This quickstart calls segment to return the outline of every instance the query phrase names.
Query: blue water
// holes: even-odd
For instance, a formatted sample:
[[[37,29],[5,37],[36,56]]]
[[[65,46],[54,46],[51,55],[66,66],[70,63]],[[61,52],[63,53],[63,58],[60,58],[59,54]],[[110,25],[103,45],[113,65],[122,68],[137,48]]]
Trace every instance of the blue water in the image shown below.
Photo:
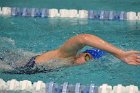
[[[88,33],[89,34],[93,34],[98,36],[120,48],[126,50],[132,50],[130,49],[140,50],[139,44],[140,45],[139,39],[140,35],[140,22],[138,22],[132,21],[134,22],[126,21],[109,21],[87,20],[80,20],[76,19],[72,20],[66,19],[49,19],[33,18],[29,18],[17,17],[7,18],[1,17],[0,20],[0,27],[1,49],[6,49],[10,51],[21,52],[25,52],[28,54],[32,53],[36,54],[50,50],[58,48],[64,42],[69,38],[78,34]],[[140,67],[138,66],[127,65],[109,54],[103,58],[99,60],[92,61],[82,65],[71,67],[66,68],[62,68],[57,71],[50,72],[46,73],[38,73],[30,75],[24,74],[8,74],[0,73],[0,78],[2,78],[7,81],[14,78],[18,80],[22,80],[27,79],[33,81],[41,80],[45,82],[55,81],[55,82],[59,83],[68,82],[74,84],[78,82],[85,84],[95,83],[96,85],[100,85],[104,83],[107,83],[111,85],[121,84],[126,85],[134,84],[135,85],[140,86],[140,79],[139,81],[140,75],[139,76],[140,71]]]
[[[139,43],[140,35],[140,21],[101,21],[97,20],[63,19],[59,19],[35,18],[13,17],[0,17],[0,51],[1,53],[6,50],[8,51],[12,51],[13,54],[18,53],[35,54],[41,53],[50,50],[55,49],[59,47],[69,38],[78,34],[82,34],[87,33],[96,35],[118,47],[125,50],[129,50],[133,49],[136,50],[140,50]],[[115,85],[119,84],[128,85],[132,84],[136,85],[140,87],[140,66],[136,66],[128,65],[122,62],[116,58],[109,54],[108,55],[98,60],[92,61],[82,65],[71,67],[66,68],[62,68],[56,71],[45,73],[38,73],[29,75],[27,74],[7,74],[0,72],[0,77],[6,81],[12,79],[23,80],[27,79],[33,82],[40,80],[47,82],[53,81],[59,83],[68,82],[72,84],[79,82],[87,85],[93,83],[96,85],[100,85],[104,83],[107,83],[111,85]],[[75,0],[70,1],[66,0],[61,2],[53,0],[49,1],[40,1],[40,4],[38,4],[38,1],[30,0],[31,1],[25,0],[23,4],[23,0],[19,1],[19,0],[8,0],[4,1],[0,1],[0,6],[7,6],[30,7],[37,7],[60,8],[64,8],[87,9],[94,9],[98,10],[102,9],[107,10],[123,10],[128,11],[132,10],[135,11],[139,11],[139,0],[131,1],[125,0],[123,1],[119,0],[115,1],[99,0],[87,1],[83,0],[79,5],[79,1],[73,1]],[[14,60],[17,57],[13,57]],[[131,5],[136,4],[133,6]]]

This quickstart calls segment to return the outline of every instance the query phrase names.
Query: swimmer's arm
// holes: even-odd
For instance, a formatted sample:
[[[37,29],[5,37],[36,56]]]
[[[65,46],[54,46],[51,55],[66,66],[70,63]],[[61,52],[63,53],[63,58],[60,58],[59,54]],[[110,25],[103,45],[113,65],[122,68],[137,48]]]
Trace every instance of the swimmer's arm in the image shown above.
[[[79,50],[85,46],[87,45],[93,47],[101,49],[106,51],[112,54],[118,56],[116,55],[120,55],[124,53],[124,51],[120,49],[119,49],[103,40],[100,38],[94,35],[86,34],[81,34],[79,35],[78,35],[74,37],[73,37],[67,41],[66,41],[62,47],[60,47],[60,50],[64,52],[62,53],[67,53],[67,54],[71,53],[72,54],[76,54],[78,50]]]
[[[81,35],[76,35],[78,36],[75,36],[66,41],[58,50],[63,54],[64,54],[63,57],[65,54],[65,57],[71,57],[69,56],[73,57],[71,56],[76,56],[77,52],[85,46],[85,44],[83,44],[83,42],[81,38]]]
[[[136,55],[139,54],[140,54],[140,52],[138,51],[128,51],[126,52],[114,46],[100,38],[94,35],[86,34],[81,34],[79,35],[78,35],[70,39],[66,42],[64,44],[60,49],[65,54],[68,56],[73,55],[75,54],[76,56],[77,51],[87,45],[93,47],[101,49],[106,51],[112,54],[116,57],[120,59],[129,64],[135,64],[133,65],[140,64],[140,56]]]
[[[98,37],[94,35],[86,34],[83,35],[80,37],[84,40],[82,40],[83,42],[82,43],[89,46],[101,49],[102,50],[104,50],[110,53],[119,58],[126,52],[116,47],[109,43]]]

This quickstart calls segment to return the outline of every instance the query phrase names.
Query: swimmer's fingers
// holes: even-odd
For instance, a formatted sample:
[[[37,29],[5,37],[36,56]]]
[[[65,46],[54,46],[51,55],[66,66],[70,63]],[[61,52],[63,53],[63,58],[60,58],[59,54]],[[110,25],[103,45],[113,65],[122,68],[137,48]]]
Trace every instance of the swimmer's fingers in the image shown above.
[[[136,57],[136,64],[139,65],[140,65],[140,56],[138,55]],[[140,54],[140,51],[135,51],[136,55],[137,54]]]
[[[140,63],[140,56],[137,56],[136,58],[136,62]]]
[[[136,60],[136,64],[139,65],[140,65],[140,58],[137,58]]]
[[[140,51],[134,51],[132,50],[128,52],[131,54],[140,54]]]
[[[140,63],[140,59],[136,59],[136,62],[139,63]]]
[[[133,59],[129,59],[129,61],[125,62],[131,65],[140,65],[140,58],[138,57]]]
[[[136,65],[140,65],[140,62],[137,62]]]
[[[132,65],[140,65],[140,63],[135,61],[131,61],[133,62],[130,62],[127,64]]]
[[[137,56],[135,62],[136,60],[135,64],[137,65],[140,65],[140,56]]]
[[[135,57],[138,59],[140,59],[140,56]]]
[[[136,54],[140,54],[140,51],[132,51]]]

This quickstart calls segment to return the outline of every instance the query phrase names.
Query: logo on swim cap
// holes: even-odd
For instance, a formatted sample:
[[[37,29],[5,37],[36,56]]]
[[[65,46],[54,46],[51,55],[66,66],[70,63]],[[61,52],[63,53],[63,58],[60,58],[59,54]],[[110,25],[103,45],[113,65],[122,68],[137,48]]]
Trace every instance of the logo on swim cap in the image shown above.
[[[91,56],[95,59],[98,59],[106,54],[106,52],[102,50],[95,48],[91,49],[88,49],[83,52],[85,53],[89,53],[91,55],[93,55]]]

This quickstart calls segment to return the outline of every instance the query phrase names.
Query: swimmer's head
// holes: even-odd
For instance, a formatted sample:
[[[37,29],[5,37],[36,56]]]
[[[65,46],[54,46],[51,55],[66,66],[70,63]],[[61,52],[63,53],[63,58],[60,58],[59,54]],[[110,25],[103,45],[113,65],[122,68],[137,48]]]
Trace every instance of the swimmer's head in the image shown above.
[[[87,61],[93,59],[92,55],[91,55],[88,53],[83,53],[79,54],[76,58],[76,63],[79,64],[85,63]]]
[[[104,55],[105,55],[105,51],[99,49],[93,48],[95,49],[88,49],[86,50],[82,53],[76,58],[76,63],[80,64],[83,63],[84,63],[89,60],[94,59],[98,59]]]

